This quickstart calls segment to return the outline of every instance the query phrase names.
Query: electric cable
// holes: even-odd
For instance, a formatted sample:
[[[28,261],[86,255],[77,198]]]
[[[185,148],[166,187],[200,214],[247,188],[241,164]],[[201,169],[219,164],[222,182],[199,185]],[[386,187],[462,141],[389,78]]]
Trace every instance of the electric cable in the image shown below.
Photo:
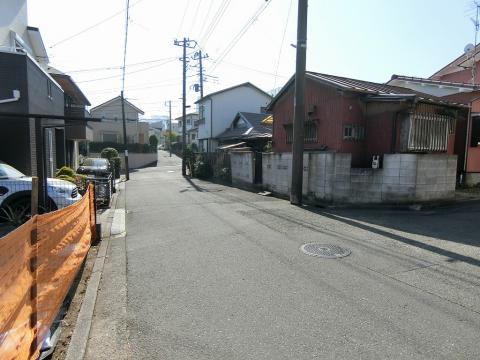
[[[50,49],[76,37],[98,26],[103,24],[108,21],[121,14],[127,10],[127,8],[125,8],[104,19],[80,31],[61,40],[57,42],[49,47]],[[139,0],[130,7],[132,7],[136,6],[136,5],[145,0]]]

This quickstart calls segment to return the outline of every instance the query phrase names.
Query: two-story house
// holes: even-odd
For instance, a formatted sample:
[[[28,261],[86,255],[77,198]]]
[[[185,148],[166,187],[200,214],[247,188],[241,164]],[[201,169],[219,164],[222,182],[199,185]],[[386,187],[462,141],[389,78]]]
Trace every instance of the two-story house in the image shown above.
[[[213,152],[218,146],[218,139],[215,138],[225,131],[230,125],[232,120],[238,112],[242,112],[259,113],[264,112],[265,108],[272,98],[269,94],[249,82],[241,84],[218,91],[207,95],[203,97],[196,102],[199,106],[198,135],[198,143],[200,151]]]
[[[456,128],[455,151],[458,155],[458,167],[467,184],[480,184],[480,91],[479,87],[480,81],[479,71],[480,65],[478,58],[480,54],[480,45],[477,45],[442,68],[428,78],[421,78],[397,75],[393,75],[391,80],[386,84],[400,86],[440,97],[446,101],[461,103],[467,106],[470,110],[467,118],[457,121]]]
[[[0,116],[0,159],[10,164],[26,174],[31,175],[37,174],[37,155],[35,145],[35,120],[26,116],[30,114],[64,115],[64,94],[62,88],[46,70],[49,62],[48,56],[38,28],[28,26],[27,7],[27,0],[6,0],[1,3],[0,16],[0,112],[20,114],[26,114],[25,118]],[[44,151],[47,175],[52,176],[56,168],[66,164],[64,120],[48,120],[49,127],[45,130]],[[47,123],[47,119],[42,119],[43,126]]]
[[[186,140],[187,144],[197,143],[198,123],[199,118],[199,114],[197,113],[188,113],[190,114],[186,114],[186,121],[185,119],[186,127]],[[179,129],[179,133],[180,137],[182,135],[183,127],[183,116],[182,116],[175,118],[176,124],[177,122]]]
[[[91,117],[101,118],[102,122],[90,122],[89,125],[93,132],[93,141],[98,142],[123,143],[123,125],[122,104],[121,97],[118,96],[90,109]],[[149,123],[139,121],[139,115],[143,115],[144,112],[127,100],[124,99],[124,108],[126,123],[127,143],[134,143],[147,144],[149,135]]]
[[[87,107],[91,105],[89,101],[81,90],[70,76],[52,67],[48,67],[48,72],[62,88],[64,92],[64,113],[67,118],[65,120],[65,140],[66,164],[74,169],[78,169],[80,155],[79,151],[81,143],[85,143],[93,140],[93,135],[92,130],[88,125],[87,120],[81,121],[68,119],[68,117],[74,117],[79,118],[83,117],[87,119],[91,117],[90,113],[87,111]]]

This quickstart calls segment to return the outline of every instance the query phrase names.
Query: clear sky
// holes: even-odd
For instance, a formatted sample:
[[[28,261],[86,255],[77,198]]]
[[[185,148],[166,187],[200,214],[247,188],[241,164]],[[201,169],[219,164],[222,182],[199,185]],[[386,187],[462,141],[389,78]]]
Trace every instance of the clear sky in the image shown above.
[[[249,81],[267,91],[283,85],[295,70],[295,49],[289,45],[296,42],[297,0],[182,0],[131,0],[125,91],[125,97],[145,111],[146,118],[169,114],[164,102],[173,100],[173,116],[181,115],[180,107],[182,67],[178,59],[182,53],[182,48],[173,45],[174,39],[186,37],[197,40],[202,49],[210,57],[203,62],[209,80],[205,85],[205,94],[243,82]],[[470,0],[309,0],[307,70],[385,83],[394,74],[428,77],[461,54],[465,45],[474,42],[474,27],[470,18],[475,15],[474,2]],[[29,25],[39,27],[53,66],[71,75],[94,106],[120,94],[121,86],[121,71],[125,25],[125,0],[29,0]],[[198,81],[198,68],[190,67],[188,71],[188,88]],[[199,94],[190,89],[186,99],[190,105],[199,98]],[[265,5],[263,12],[252,22],[253,15]],[[236,37],[250,23],[242,37]],[[190,65],[195,65],[197,61],[190,60]]]

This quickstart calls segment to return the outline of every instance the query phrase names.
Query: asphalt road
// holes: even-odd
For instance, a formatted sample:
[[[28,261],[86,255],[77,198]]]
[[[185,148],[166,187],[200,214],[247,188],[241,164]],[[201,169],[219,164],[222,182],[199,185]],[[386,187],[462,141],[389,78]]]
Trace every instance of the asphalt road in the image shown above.
[[[480,206],[474,205],[424,211],[301,208],[291,206],[289,202],[207,182],[182,179],[178,159],[160,151],[158,167],[144,169],[133,173],[126,187],[127,233],[125,244],[113,245],[112,259],[126,257],[110,274],[112,281],[105,279],[110,286],[110,307],[125,297],[125,306],[120,308],[117,323],[126,325],[113,330],[126,357],[138,359],[480,359],[480,238],[479,226]],[[302,244],[312,242],[337,245],[351,250],[351,255],[340,259],[326,259],[304,255],[299,249]],[[90,358],[100,358],[99,353],[90,348]],[[104,313],[103,324],[109,323]]]

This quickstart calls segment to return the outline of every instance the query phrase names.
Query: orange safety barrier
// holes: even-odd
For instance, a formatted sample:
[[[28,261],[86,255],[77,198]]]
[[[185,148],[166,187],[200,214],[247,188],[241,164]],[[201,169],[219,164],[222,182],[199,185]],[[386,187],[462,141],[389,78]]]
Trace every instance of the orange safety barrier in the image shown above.
[[[90,185],[87,194],[78,202],[66,208],[53,212],[35,216],[17,229],[0,239],[0,359],[33,359],[37,358],[46,335],[56,316],[90,247],[91,242],[95,235],[95,206],[93,185]]]

